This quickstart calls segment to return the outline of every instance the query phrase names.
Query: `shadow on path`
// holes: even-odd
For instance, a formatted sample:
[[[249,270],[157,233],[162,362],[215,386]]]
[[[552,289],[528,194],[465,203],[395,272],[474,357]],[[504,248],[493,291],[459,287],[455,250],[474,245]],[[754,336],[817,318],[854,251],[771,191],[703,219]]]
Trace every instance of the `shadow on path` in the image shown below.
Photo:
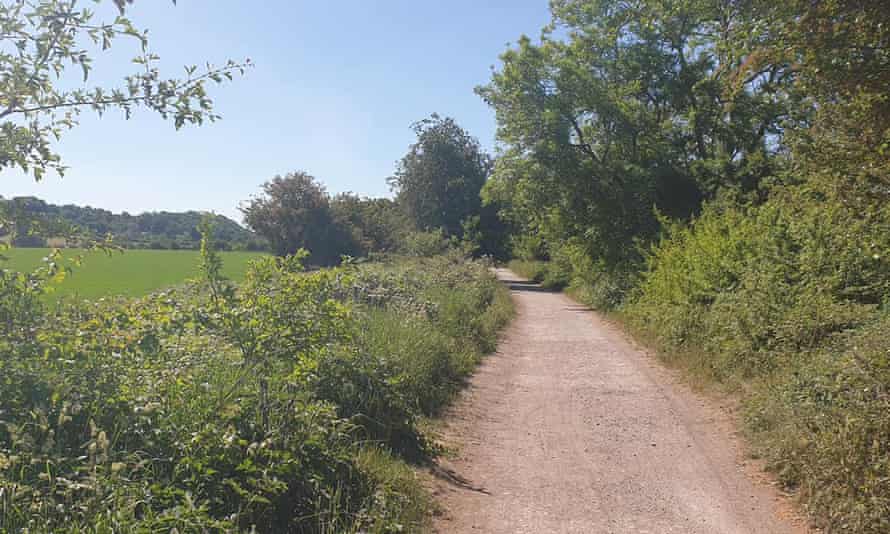
[[[482,487],[473,485],[470,481],[466,479],[459,474],[452,468],[441,465],[438,463],[433,463],[430,467],[430,471],[434,476],[451,484],[468,490],[487,495],[491,494],[489,491]]]
[[[535,292],[554,293],[559,291],[542,287],[539,283],[530,281],[518,280],[509,280],[505,279],[501,281],[511,290],[516,291]]]

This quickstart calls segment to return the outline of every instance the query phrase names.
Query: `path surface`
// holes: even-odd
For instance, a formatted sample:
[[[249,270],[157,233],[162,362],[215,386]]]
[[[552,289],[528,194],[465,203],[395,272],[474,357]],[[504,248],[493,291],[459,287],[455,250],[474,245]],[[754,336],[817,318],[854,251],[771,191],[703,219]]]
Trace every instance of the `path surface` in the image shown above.
[[[440,533],[619,533],[779,534],[805,532],[799,521],[791,523],[788,503],[768,483],[751,481],[759,470],[744,460],[728,414],[697,396],[643,352],[633,347],[614,326],[561,294],[546,292],[502,269],[497,275],[511,286],[518,314],[496,353],[487,359],[449,415],[444,438],[458,448],[457,457],[444,462],[433,488],[444,509],[435,526]]]

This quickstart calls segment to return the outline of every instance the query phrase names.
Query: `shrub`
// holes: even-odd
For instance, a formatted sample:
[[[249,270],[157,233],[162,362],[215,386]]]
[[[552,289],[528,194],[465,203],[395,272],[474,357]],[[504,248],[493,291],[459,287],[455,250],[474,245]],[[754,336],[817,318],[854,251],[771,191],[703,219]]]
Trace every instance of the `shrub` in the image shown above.
[[[594,261],[581,246],[566,243],[553,249],[549,261],[516,259],[510,262],[508,267],[518,274],[539,283],[545,288],[555,290],[566,290],[576,299],[599,309],[607,310],[614,309],[622,303],[627,293],[633,286],[636,279],[636,266],[607,266],[603,261]]]
[[[747,420],[756,440],[783,482],[800,489],[801,497],[810,503],[824,524],[845,532],[886,532],[890,527],[890,375],[890,356],[886,336],[890,328],[890,316],[885,315],[846,337],[833,347],[827,347],[798,360],[791,372],[782,375],[768,385],[760,388],[747,404]]]
[[[484,264],[453,257],[408,261],[393,266],[362,266],[303,273],[299,257],[261,259],[253,264],[240,288],[221,277],[221,261],[204,239],[201,281],[139,299],[104,299],[45,308],[41,294],[49,282],[63,272],[52,262],[31,275],[0,271],[0,481],[0,532],[206,532],[415,532],[425,524],[426,496],[404,462],[427,452],[416,418],[439,409],[509,315],[509,301]],[[389,336],[411,333],[416,344]]]
[[[391,312],[371,311],[363,317],[359,342],[363,349],[379,355],[394,371],[393,384],[413,407],[414,413],[430,415],[438,411],[449,399],[456,389],[458,380],[471,366],[460,360],[466,356],[454,348],[455,341],[442,333],[426,318]]]
[[[890,424],[886,392],[890,385],[886,334],[889,324],[883,307],[890,292],[890,211],[886,207],[868,208],[853,201],[836,202],[803,187],[780,189],[768,202],[757,206],[710,205],[688,226],[672,226],[664,239],[652,250],[642,282],[623,312],[632,325],[654,336],[667,354],[688,367],[705,370],[710,377],[755,393],[747,398],[748,424],[757,445],[786,484],[798,488],[818,519],[833,531],[884,532],[888,527],[888,435]]]
[[[423,257],[431,257],[446,253],[451,246],[451,242],[445,235],[443,229],[438,229],[431,231],[417,231],[409,233],[405,238],[404,242],[401,247],[402,252],[408,256]]]
[[[385,268],[371,267],[360,271],[357,284],[378,296],[372,300],[375,305],[362,314],[360,321],[359,346],[383,359],[396,373],[394,383],[417,413],[433,416],[445,406],[484,353],[494,350],[498,333],[512,316],[512,306],[508,293],[489,271],[487,265],[478,261],[469,262],[452,256],[405,261],[395,267]],[[391,292],[383,298],[379,289],[381,279],[388,279],[387,287],[411,289]],[[390,302],[389,306],[381,308],[381,301]],[[405,299],[406,294],[412,295],[414,300]]]
[[[570,277],[564,270],[558,269],[556,265],[549,261],[533,260],[513,260],[508,263],[508,268],[514,272],[528,279],[539,283],[545,288],[555,290],[560,290],[569,285]]]

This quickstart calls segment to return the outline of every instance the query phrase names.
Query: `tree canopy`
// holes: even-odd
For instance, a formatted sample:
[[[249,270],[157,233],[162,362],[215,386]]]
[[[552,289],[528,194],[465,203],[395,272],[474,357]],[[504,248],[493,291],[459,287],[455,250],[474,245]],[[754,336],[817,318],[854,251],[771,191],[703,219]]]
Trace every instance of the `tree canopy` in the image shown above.
[[[551,3],[553,18],[539,43],[525,37],[503,55],[490,83],[476,90],[496,111],[499,138],[507,148],[497,164],[488,197],[508,200],[525,225],[560,242],[577,237],[592,256],[614,264],[635,256],[634,248],[626,245],[634,238],[654,235],[659,226],[652,208],[670,216],[684,218],[695,213],[704,199],[712,198],[722,189],[731,188],[743,193],[754,191],[770,172],[771,137],[776,135],[786,114],[779,91],[787,82],[787,71],[780,65],[766,65],[741,81],[734,75],[747,58],[749,15],[737,3],[590,0],[560,0]]]
[[[310,262],[319,265],[337,264],[342,256],[365,257],[372,253],[397,251],[403,247],[405,237],[414,228],[400,206],[391,199],[362,197],[353,193],[329,194],[322,183],[307,173],[300,171],[276,177],[262,186],[262,194],[248,201],[242,208],[246,224],[270,242],[277,255],[290,255],[301,249],[310,251]]]
[[[397,165],[396,171],[389,181],[397,201],[420,230],[443,229],[448,236],[462,236],[463,224],[468,218],[479,215],[481,206],[480,192],[491,171],[493,161],[482,149],[478,141],[456,123],[454,119],[433,114],[428,118],[415,123],[412,127],[418,138]]]
[[[246,224],[254,231],[268,240],[275,253],[282,256],[291,255],[302,249],[310,251],[310,261],[315,264],[328,265],[337,263],[343,250],[337,244],[340,238],[331,207],[329,197],[323,185],[306,172],[299,171],[276,177],[262,185],[262,194],[248,201],[241,209]]]
[[[372,198],[362,197],[353,193],[342,193],[331,198],[330,203],[335,223],[342,228],[341,233],[345,238],[343,244],[344,254],[367,256],[371,252],[390,252],[398,249],[411,228],[411,224],[401,208],[395,201],[387,198]]]

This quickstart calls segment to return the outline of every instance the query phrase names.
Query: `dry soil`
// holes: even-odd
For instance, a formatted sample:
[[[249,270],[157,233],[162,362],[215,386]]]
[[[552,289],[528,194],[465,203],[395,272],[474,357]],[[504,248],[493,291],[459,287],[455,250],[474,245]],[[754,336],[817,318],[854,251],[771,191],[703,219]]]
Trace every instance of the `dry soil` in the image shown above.
[[[795,517],[788,502],[760,471],[759,466],[746,458],[731,415],[715,401],[693,393],[680,379],[626,339],[615,326],[562,294],[547,292],[503,269],[497,275],[510,286],[517,308],[517,317],[502,339],[498,352],[487,359],[447,417],[443,438],[456,449],[456,455],[435,468],[434,490],[443,509],[434,526],[438,533],[618,533],[787,534],[807,532],[803,522]]]

